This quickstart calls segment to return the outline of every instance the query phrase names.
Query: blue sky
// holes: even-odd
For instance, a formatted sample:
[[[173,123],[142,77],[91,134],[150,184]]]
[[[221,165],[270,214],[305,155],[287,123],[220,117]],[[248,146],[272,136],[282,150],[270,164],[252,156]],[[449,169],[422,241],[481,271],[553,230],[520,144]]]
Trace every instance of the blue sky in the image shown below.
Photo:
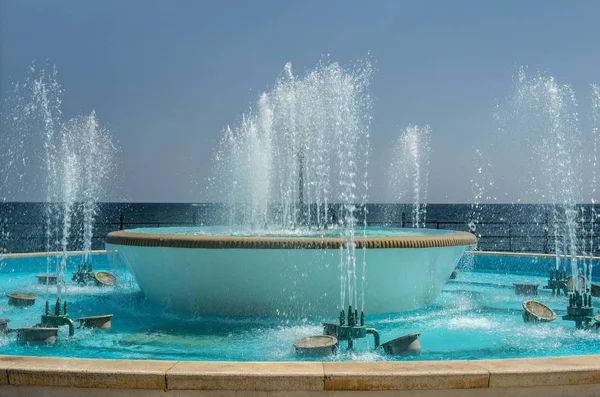
[[[388,147],[408,123],[429,123],[433,128],[429,192],[429,202],[469,202],[473,197],[471,185],[475,166],[473,146],[485,148],[497,136],[493,113],[496,102],[509,94],[512,80],[520,64],[534,70],[548,71],[562,83],[572,84],[579,97],[583,130],[589,128],[587,121],[591,83],[600,83],[600,53],[597,27],[600,1],[353,1],[196,1],[106,0],[100,1],[0,0],[0,24],[2,39],[0,66],[0,88],[4,95],[10,83],[22,79],[30,62],[50,58],[58,67],[60,80],[65,90],[63,106],[66,117],[95,110],[101,122],[112,131],[119,145],[120,186],[107,199],[126,199],[134,201],[202,201],[205,178],[209,176],[212,152],[222,127],[236,121],[262,90],[270,88],[288,60],[298,72],[312,68],[325,55],[345,66],[370,54],[377,66],[372,85],[374,104],[372,131],[371,194],[373,202],[385,200]],[[500,167],[498,180],[506,180],[500,201],[509,202],[520,199],[522,183]],[[488,155],[497,162],[511,162],[511,145],[499,146]]]

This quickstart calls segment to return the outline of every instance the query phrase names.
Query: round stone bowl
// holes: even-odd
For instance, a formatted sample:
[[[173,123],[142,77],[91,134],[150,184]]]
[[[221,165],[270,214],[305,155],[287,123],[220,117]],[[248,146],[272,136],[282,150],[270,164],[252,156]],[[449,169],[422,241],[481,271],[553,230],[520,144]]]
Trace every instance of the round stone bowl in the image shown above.
[[[25,344],[42,345],[55,344],[58,332],[58,328],[48,327],[32,327],[28,328],[18,328],[18,343],[25,345]]]
[[[23,307],[30,306],[34,305],[37,298],[37,296],[29,293],[16,292],[14,293],[8,293],[7,295],[9,299],[8,304],[12,306]]]
[[[556,320],[556,314],[551,308],[544,304],[540,302],[533,300],[527,300],[523,302],[523,306],[524,310],[522,316],[525,322],[550,322]]]
[[[99,271],[94,273],[94,277],[96,285],[101,286],[114,286],[116,283],[116,279],[114,275],[108,272],[104,271]]]
[[[106,315],[102,315],[83,317],[75,319],[80,322],[81,327],[86,328],[111,329],[111,319],[113,316],[113,314],[108,314]]]
[[[296,353],[299,357],[327,357],[333,355],[335,352],[338,341],[336,337],[327,335],[320,335],[316,336],[310,336],[299,339],[293,343]]]
[[[330,316],[339,313],[340,295],[340,264],[347,246],[339,236],[339,231],[329,231],[322,237],[313,237],[317,232],[305,235],[256,235],[240,233],[233,235],[218,234],[223,229],[199,228],[153,228],[111,232],[106,239],[107,251],[118,252],[148,300],[178,310],[217,315],[292,316]],[[416,309],[432,304],[467,247],[476,243],[476,238],[471,233],[426,229],[367,229],[366,236],[354,239],[358,273],[366,263],[365,312],[369,314],[389,313]],[[359,290],[361,272],[356,285]]]
[[[37,274],[36,277],[38,281],[38,284],[51,285],[56,285],[57,283],[58,275],[56,274]]]
[[[384,343],[381,345],[384,351],[388,354],[399,356],[408,356],[419,355],[421,352],[421,347],[419,339],[420,333],[418,332],[405,335]]]

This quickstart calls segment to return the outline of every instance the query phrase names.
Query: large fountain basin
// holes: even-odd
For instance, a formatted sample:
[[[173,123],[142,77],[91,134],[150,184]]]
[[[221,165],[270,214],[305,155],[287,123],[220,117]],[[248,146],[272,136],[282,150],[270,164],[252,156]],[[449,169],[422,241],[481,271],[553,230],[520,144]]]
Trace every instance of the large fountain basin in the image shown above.
[[[340,248],[343,244],[340,238],[290,237],[267,236],[263,237],[198,235],[183,235],[164,229],[112,232],[107,237],[107,251],[118,251],[144,294],[151,301],[175,309],[206,314],[229,315],[332,316],[340,309]],[[416,309],[430,305],[436,298],[467,247],[477,241],[470,233],[421,229],[418,235],[413,232],[399,233],[395,235],[360,238],[356,239],[358,268],[362,267],[363,249],[367,266],[364,294],[365,312],[371,314],[388,313]]]

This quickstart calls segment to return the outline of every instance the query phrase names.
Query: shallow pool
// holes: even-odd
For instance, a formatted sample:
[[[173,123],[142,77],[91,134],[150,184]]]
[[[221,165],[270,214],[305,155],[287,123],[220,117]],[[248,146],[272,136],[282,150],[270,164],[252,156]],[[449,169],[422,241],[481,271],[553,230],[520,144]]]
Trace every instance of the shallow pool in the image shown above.
[[[150,234],[155,234],[179,236],[222,236],[245,237],[258,237],[323,238],[339,238],[346,230],[337,226],[331,226],[327,229],[308,228],[286,229],[271,228],[269,229],[262,229],[243,227],[211,226],[197,226],[191,227],[155,227],[127,229],[127,233]],[[367,227],[358,232],[357,239],[361,237],[364,230],[364,237],[404,237],[427,236],[437,236],[455,233],[451,230],[416,228],[374,227]]]
[[[544,269],[553,262],[549,260],[513,257],[475,256],[461,265],[471,267],[473,271],[462,270],[456,280],[449,280],[433,306],[416,311],[366,317],[366,324],[379,330],[382,342],[413,332],[421,332],[422,354],[414,358],[394,358],[370,350],[372,339],[356,341],[354,352],[341,351],[330,360],[435,360],[504,358],[600,354],[600,333],[575,329],[574,323],[560,320],[566,309],[566,297],[553,297],[541,287],[545,282]],[[63,294],[68,301],[71,318],[103,314],[114,314],[111,330],[76,330],[75,336],[69,338],[66,326],[61,329],[57,343],[50,346],[23,346],[16,344],[16,333],[0,335],[0,354],[134,359],[248,361],[280,361],[297,360],[292,344],[295,339],[322,333],[321,321],[336,321],[336,312],[329,318],[289,319],[203,316],[169,310],[146,302],[125,267],[119,264],[111,266],[105,255],[96,255],[94,259],[95,270],[108,270],[114,272],[120,281],[118,287],[108,288],[68,286]],[[0,318],[10,318],[10,328],[28,327],[40,321],[47,293],[52,307],[56,298],[56,288],[37,284],[35,275],[46,271],[46,258],[4,259],[0,264],[0,286],[2,297],[0,304]],[[556,310],[558,320],[547,324],[525,324],[521,318],[523,297],[514,295],[514,282],[535,282],[540,284],[540,295],[534,297]],[[33,307],[21,308],[8,306],[7,292],[31,292],[40,296]],[[71,270],[77,258],[71,258]]]

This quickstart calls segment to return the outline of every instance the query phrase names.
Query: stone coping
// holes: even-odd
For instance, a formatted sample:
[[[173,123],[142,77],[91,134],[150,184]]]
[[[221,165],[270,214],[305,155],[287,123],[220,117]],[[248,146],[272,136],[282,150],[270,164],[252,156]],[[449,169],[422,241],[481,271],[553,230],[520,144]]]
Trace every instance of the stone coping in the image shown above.
[[[17,356],[0,356],[0,385],[81,388],[167,390],[240,391],[367,391],[422,390],[450,390],[571,386],[600,384],[600,355],[585,356],[466,361],[343,362],[204,362],[60,358]]]
[[[225,236],[147,234],[123,231],[115,231],[108,234],[106,240],[107,244],[131,246],[154,247],[185,248],[227,249],[338,249],[345,243],[339,238],[255,237]],[[472,233],[454,231],[446,234],[425,236],[404,236],[355,238],[356,248],[378,249],[385,248],[427,248],[472,245],[477,243],[476,237]]]

